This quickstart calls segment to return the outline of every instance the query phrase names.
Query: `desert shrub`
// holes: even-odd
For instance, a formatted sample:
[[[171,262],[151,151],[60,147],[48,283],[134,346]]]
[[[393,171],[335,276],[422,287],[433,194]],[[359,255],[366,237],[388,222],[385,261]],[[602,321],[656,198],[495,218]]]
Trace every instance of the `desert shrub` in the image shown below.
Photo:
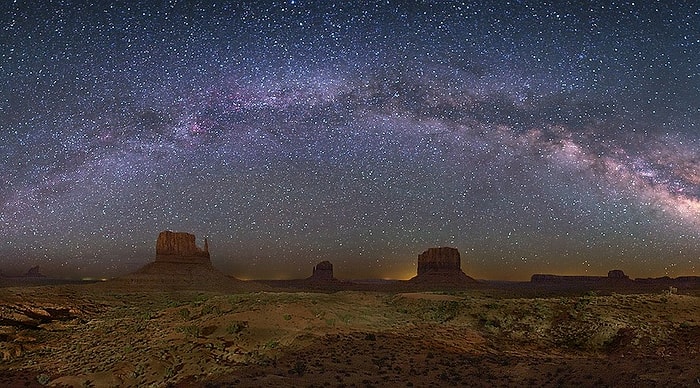
[[[430,318],[436,321],[443,323],[453,319],[458,315],[460,307],[459,303],[456,301],[444,301],[435,306],[431,309]]]
[[[201,309],[202,315],[204,315],[211,314],[214,310],[214,306],[209,304],[206,304],[202,306],[202,311]]]
[[[284,320],[288,321],[292,319],[291,315],[289,314],[284,314],[283,319],[284,317]]]
[[[301,376],[305,374],[307,370],[307,364],[302,361],[296,361],[292,370],[292,372],[297,374],[297,375]]]
[[[144,321],[150,320],[154,318],[154,316],[153,312],[148,311],[141,314],[140,319]]]
[[[584,309],[587,305],[591,303],[591,301],[588,297],[584,296],[583,296],[579,298],[574,306],[575,311],[576,310],[580,310]]]
[[[179,310],[179,315],[185,320],[189,320],[190,318],[190,312],[188,308],[183,308]]]
[[[179,330],[187,336],[195,337],[199,337],[201,332],[201,330],[199,326],[193,325],[187,325],[189,326],[184,326],[179,328]]]
[[[50,378],[47,374],[43,374],[43,373],[36,376],[36,378],[37,382],[42,385],[48,385],[49,381],[50,383]]]
[[[227,327],[227,333],[233,335],[241,333],[244,330],[248,327],[248,322],[246,321],[232,321]]]
[[[204,304],[208,298],[207,297],[205,294],[200,293],[198,294],[197,294],[195,298],[192,302],[192,305],[195,306],[199,306]]]

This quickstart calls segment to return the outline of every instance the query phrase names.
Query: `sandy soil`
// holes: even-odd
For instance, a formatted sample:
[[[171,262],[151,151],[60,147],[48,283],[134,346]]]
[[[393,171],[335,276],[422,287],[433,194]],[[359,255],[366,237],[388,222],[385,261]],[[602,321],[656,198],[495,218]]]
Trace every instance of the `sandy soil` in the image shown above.
[[[633,294],[587,292],[539,295],[535,292],[492,292],[483,290],[440,292],[372,292],[368,291],[312,292],[222,292],[127,290],[95,284],[0,288],[0,386],[357,386],[523,386],[700,386],[700,291],[685,290],[676,295],[661,291]]]

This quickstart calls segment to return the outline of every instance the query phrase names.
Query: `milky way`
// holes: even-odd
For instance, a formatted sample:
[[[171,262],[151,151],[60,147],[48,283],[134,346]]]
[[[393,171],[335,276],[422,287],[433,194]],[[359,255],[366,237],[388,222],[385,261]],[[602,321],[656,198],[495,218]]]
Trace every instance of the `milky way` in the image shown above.
[[[2,15],[0,66],[0,216],[2,269],[9,273],[40,264],[43,272],[63,276],[111,276],[129,272],[153,259],[155,239],[160,230],[188,231],[209,239],[214,265],[241,278],[291,278],[308,276],[311,266],[322,259],[334,262],[337,277],[412,277],[417,254],[431,246],[453,245],[462,251],[463,269],[474,278],[527,279],[532,273],[601,274],[618,267],[634,277],[700,274],[700,6],[689,1],[592,3],[393,1],[340,3],[301,1],[216,4],[174,1],[81,3],[72,1],[14,2]]]

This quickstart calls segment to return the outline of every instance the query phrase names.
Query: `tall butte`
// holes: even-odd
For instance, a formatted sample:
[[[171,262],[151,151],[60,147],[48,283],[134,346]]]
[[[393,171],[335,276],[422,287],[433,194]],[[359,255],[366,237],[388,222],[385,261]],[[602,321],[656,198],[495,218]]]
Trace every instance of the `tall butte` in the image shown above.
[[[163,231],[159,233],[156,244],[156,262],[199,264],[211,265],[207,239],[205,237],[204,248],[200,249],[196,244],[196,238],[193,234],[182,232]]]
[[[203,290],[207,289],[237,291],[242,290],[256,290],[261,288],[259,284],[241,281],[232,276],[225,275],[213,266],[210,259],[208,241],[204,239],[204,248],[199,248],[196,244],[196,237],[192,233],[164,231],[159,233],[156,243],[156,256],[155,261],[149,263],[136,271],[121,277],[114,279],[111,283],[117,286],[142,287],[160,289],[194,289]]]
[[[448,247],[429,248],[418,256],[417,275],[409,281],[413,282],[442,284],[444,283],[457,284],[477,283],[474,279],[466,275],[461,268],[461,260],[459,252],[456,248]]]

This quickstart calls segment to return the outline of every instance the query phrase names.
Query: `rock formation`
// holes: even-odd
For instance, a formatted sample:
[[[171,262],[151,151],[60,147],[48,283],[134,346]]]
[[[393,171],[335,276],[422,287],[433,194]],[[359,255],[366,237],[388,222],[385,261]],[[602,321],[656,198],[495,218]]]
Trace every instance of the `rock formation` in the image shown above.
[[[613,279],[618,280],[629,280],[629,276],[625,274],[622,270],[612,270],[608,272],[608,274],[607,278],[613,280]]]
[[[417,275],[420,276],[432,272],[461,272],[461,263],[459,251],[455,248],[447,247],[439,247],[437,248],[431,248],[425,251],[418,256],[418,264]]]
[[[159,234],[156,245],[156,262],[186,263],[199,264],[211,264],[208,246],[208,241],[205,239],[204,249],[200,249],[195,242],[196,237],[192,234],[181,232],[164,231]]]
[[[204,249],[197,247],[194,234],[179,232],[163,231],[158,236],[156,244],[156,259],[135,272],[108,282],[115,286],[126,284],[130,287],[139,287],[163,289],[193,289],[202,290],[206,289],[225,290],[256,290],[261,288],[259,284],[242,281],[231,276],[226,275],[212,266],[208,248],[208,242],[205,238]]]
[[[448,282],[449,283],[472,283],[476,281],[465,274],[461,269],[461,261],[459,252],[456,248],[446,247],[431,248],[425,251],[418,256],[417,276],[411,279],[411,281],[426,281],[440,283]]]
[[[42,274],[39,269],[39,266],[35,266],[31,268],[28,271],[24,276],[25,277],[37,278],[41,277],[42,278],[46,276]]]
[[[333,265],[328,261],[323,261],[314,266],[313,269],[312,276],[307,279],[317,281],[324,281],[335,280],[333,276]]]
[[[597,282],[616,281],[630,281],[629,277],[621,270],[610,270],[607,276],[589,276],[585,275],[577,276],[571,276],[547,274],[535,274],[531,276],[531,282],[536,283],[562,283],[566,282],[573,283]]]

